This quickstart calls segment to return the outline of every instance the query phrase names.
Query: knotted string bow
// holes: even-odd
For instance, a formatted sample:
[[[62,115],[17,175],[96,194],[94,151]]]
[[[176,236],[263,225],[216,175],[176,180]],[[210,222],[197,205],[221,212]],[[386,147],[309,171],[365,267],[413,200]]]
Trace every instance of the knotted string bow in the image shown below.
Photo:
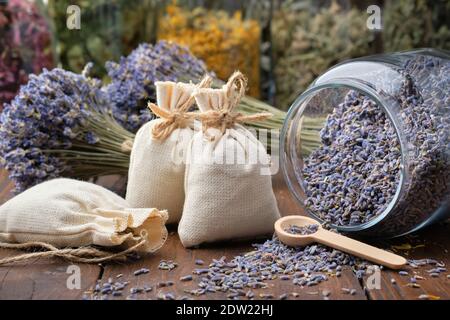
[[[245,115],[241,113],[233,112],[236,107],[240,102],[243,96],[244,97],[247,86],[247,80],[241,72],[235,71],[231,76],[226,84],[222,88],[225,92],[223,104],[218,109],[205,111],[197,114],[196,118],[202,122],[202,129],[204,133],[210,127],[217,128],[224,134],[226,130],[232,127],[237,123],[241,123],[262,121],[272,116],[272,114],[267,112]]]
[[[167,138],[175,129],[180,128],[184,128],[188,126],[195,117],[194,113],[188,111],[195,101],[195,100],[192,94],[182,105],[178,107],[176,111],[171,111],[163,108],[153,103],[149,102],[148,107],[152,112],[163,120],[154,125],[152,129],[152,135],[155,139],[159,140],[163,140]],[[210,86],[212,82],[212,78],[208,75],[206,75],[197,86],[197,88],[205,88]]]

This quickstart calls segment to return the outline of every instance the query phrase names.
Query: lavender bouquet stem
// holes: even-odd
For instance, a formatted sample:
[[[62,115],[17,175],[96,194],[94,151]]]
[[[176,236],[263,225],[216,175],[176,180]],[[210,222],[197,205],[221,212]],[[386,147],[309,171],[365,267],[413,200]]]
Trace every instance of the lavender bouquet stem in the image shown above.
[[[0,162],[9,172],[18,192],[43,181],[62,176],[85,179],[110,174],[126,174],[128,170],[130,149],[134,138],[134,132],[143,124],[154,117],[146,107],[148,101],[154,101],[155,95],[154,82],[160,80],[171,81],[196,82],[208,72],[202,61],[197,59],[185,48],[161,40],[156,45],[142,44],[127,57],[122,57],[119,63],[109,62],[105,65],[112,80],[109,85],[102,87],[101,81],[88,77],[89,67],[81,75],[60,69],[45,70],[38,76],[32,75],[27,83],[10,103],[6,105],[0,119]],[[239,112],[250,114],[265,111],[271,112],[274,116],[266,121],[246,124],[258,130],[265,129],[280,129],[286,113],[251,97],[245,97],[239,107]],[[321,126],[311,119],[304,119],[301,133],[303,141],[308,143],[312,150],[320,143],[319,130]],[[278,151],[278,136],[275,132],[275,140],[269,141],[266,145],[273,153]],[[216,79],[216,85],[221,85],[221,81]]]
[[[86,69],[81,75],[59,69],[50,70],[45,70],[38,76],[32,75],[27,83],[10,103],[6,105],[0,119],[0,161],[9,172],[18,192],[43,181],[62,176],[66,176],[85,179],[101,175],[127,173],[130,154],[126,144],[135,136],[118,124],[110,114],[108,101],[99,81],[88,77]]]
[[[198,59],[185,47],[166,41],[159,41],[154,45],[143,43],[126,57],[122,57],[119,62],[106,62],[106,68],[112,81],[105,89],[111,100],[112,112],[115,119],[129,131],[135,132],[145,123],[153,117],[146,107],[148,101],[155,101],[154,81],[169,81],[196,82],[209,72],[202,60]],[[237,111],[247,115],[260,112],[269,112],[274,115],[265,121],[245,123],[248,127],[255,128],[258,132],[262,129],[269,130],[280,130],[287,113],[252,97],[247,96],[242,99]],[[305,119],[303,128],[305,133],[315,131],[315,135],[307,134],[302,135],[303,141],[309,141],[313,147],[320,143],[319,131],[320,123],[313,119]],[[214,85],[219,86],[224,83],[217,78]],[[277,149],[278,146],[271,145],[271,150]],[[275,139],[276,145],[279,140]]]

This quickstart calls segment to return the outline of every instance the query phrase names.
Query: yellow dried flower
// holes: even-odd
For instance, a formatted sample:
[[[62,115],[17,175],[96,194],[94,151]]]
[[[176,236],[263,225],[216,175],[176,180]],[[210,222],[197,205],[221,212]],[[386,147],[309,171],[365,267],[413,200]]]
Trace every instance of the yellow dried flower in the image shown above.
[[[188,47],[195,56],[205,61],[209,69],[215,72],[220,79],[227,79],[235,70],[239,70],[248,76],[250,87],[249,94],[255,97],[259,97],[260,67],[259,55],[260,41],[260,24],[255,20],[243,19],[241,11],[237,11],[231,15],[223,10],[208,10],[202,7],[198,7],[193,10],[188,10],[173,3],[166,7],[164,16],[159,20],[157,39],[169,40]]]

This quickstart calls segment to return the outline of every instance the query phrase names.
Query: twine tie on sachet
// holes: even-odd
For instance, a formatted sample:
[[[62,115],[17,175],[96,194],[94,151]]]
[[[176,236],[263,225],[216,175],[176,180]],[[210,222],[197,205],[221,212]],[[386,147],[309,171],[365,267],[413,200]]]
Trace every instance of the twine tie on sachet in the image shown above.
[[[225,133],[226,129],[232,128],[237,123],[242,123],[262,121],[272,116],[272,113],[265,112],[247,115],[233,111],[237,106],[244,95],[247,87],[247,80],[241,72],[235,71],[231,76],[228,81],[223,87],[225,93],[224,98],[224,102],[220,110],[210,110],[197,114],[195,118],[202,122],[202,129],[204,134],[208,128],[217,128],[221,131],[221,135]]]
[[[27,253],[1,259],[0,260],[0,265],[15,263],[37,258],[42,258],[59,257],[72,262],[85,263],[97,263],[116,260],[125,260],[127,255],[133,252],[135,252],[146,244],[147,240],[147,234],[143,231],[136,244],[128,248],[118,252],[112,252],[103,250],[90,246],[75,248],[58,248],[48,243],[35,241],[23,243],[0,243],[0,248],[25,250],[35,248],[40,248],[45,250],[43,251]]]
[[[195,118],[195,114],[189,111],[195,100],[192,94],[176,111],[170,111],[163,108],[153,103],[149,102],[148,107],[152,112],[164,121],[158,123],[153,126],[152,131],[152,137],[158,140],[163,140],[167,138],[175,129],[180,128],[184,128],[188,126]],[[200,82],[196,87],[199,88],[205,88],[210,86],[212,82],[212,78],[207,74]]]

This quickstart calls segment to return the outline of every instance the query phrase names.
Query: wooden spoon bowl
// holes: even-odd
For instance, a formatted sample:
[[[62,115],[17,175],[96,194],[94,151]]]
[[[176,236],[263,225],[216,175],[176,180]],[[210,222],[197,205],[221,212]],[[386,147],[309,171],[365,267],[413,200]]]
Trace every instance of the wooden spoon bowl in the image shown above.
[[[405,258],[390,252],[383,250],[377,248],[334,232],[323,229],[317,221],[311,218],[297,215],[291,215],[278,219],[275,223],[275,231],[280,241],[289,246],[305,246],[315,242],[320,243],[339,250],[381,265],[394,269],[398,269],[404,266],[407,262]],[[318,225],[317,231],[313,233],[304,235],[290,233],[285,230],[292,226],[296,226],[300,227],[312,224]]]

